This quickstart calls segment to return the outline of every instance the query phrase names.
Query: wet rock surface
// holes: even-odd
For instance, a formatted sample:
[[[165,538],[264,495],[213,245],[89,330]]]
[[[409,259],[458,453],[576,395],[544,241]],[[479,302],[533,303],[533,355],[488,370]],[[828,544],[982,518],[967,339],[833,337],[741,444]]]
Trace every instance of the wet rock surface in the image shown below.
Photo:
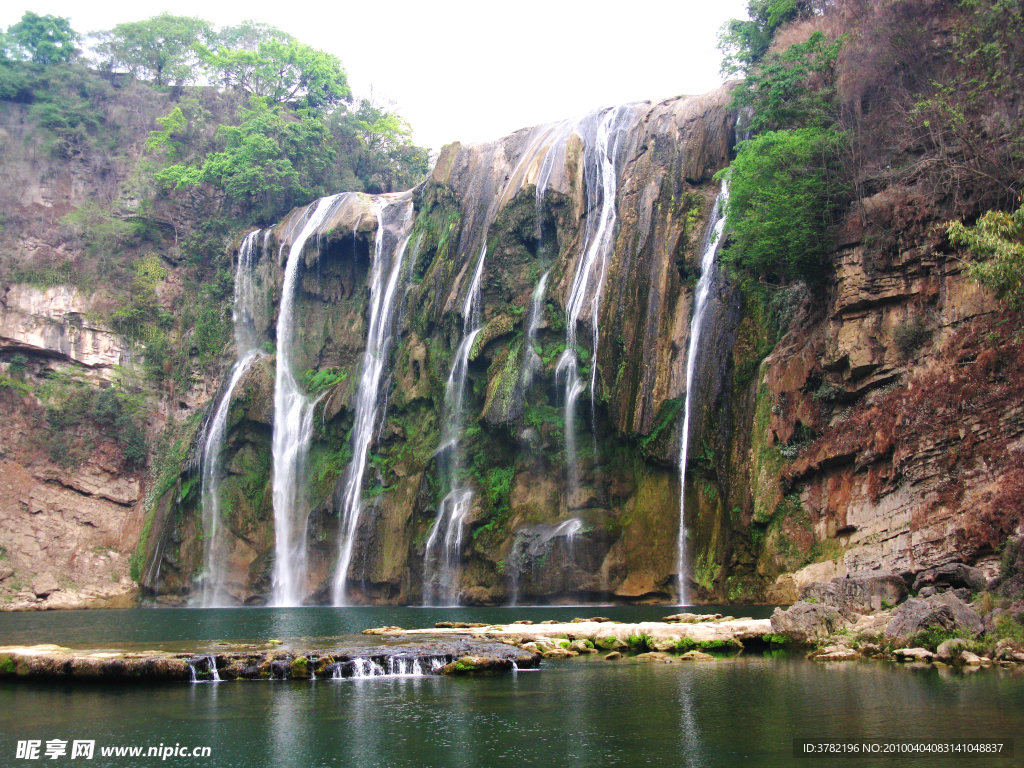
[[[240,646],[206,653],[175,653],[156,651],[80,651],[54,645],[0,647],[0,677],[39,680],[118,682],[262,680],[309,679],[331,679],[461,674],[471,672],[506,672],[515,669],[533,669],[539,666],[541,656],[506,644],[459,640],[426,643],[281,650]]]

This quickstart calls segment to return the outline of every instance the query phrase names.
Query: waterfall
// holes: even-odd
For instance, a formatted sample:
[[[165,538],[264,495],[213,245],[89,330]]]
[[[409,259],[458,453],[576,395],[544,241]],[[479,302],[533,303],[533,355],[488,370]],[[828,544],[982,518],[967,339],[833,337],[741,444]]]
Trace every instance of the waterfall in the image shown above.
[[[309,238],[316,234],[346,194],[322,198],[308,207],[304,215],[301,231],[291,244],[287,258],[277,326],[277,356],[274,399],[274,418],[272,442],[273,471],[272,488],[275,529],[275,555],[273,571],[273,603],[279,606],[292,606],[300,604],[306,593],[306,512],[303,508],[302,474],[313,431],[313,405],[300,387],[292,367],[296,341],[294,307],[298,276],[303,249]]]
[[[455,354],[455,360],[446,384],[442,440],[437,452],[450,487],[449,491],[440,503],[436,519],[428,538],[425,550],[425,568],[436,570],[432,578],[429,569],[424,582],[424,603],[430,605],[435,604],[438,599],[449,605],[455,603],[457,592],[456,573],[460,556],[464,520],[472,505],[473,490],[459,486],[462,457],[458,447],[461,438],[463,404],[470,352],[482,328],[478,305],[480,294],[480,284],[486,253],[486,242],[480,253],[472,281],[463,306],[463,338]],[[441,540],[442,527],[445,532]]]
[[[688,455],[690,422],[694,388],[694,375],[697,357],[700,351],[700,341],[703,322],[716,272],[715,257],[719,248],[726,221],[726,207],[728,200],[728,182],[723,182],[722,189],[715,202],[711,219],[714,223],[705,242],[701,262],[701,274],[695,290],[686,365],[686,389],[679,464],[680,478],[680,515],[677,545],[677,559],[678,601],[682,605],[687,603],[686,583],[688,578],[685,521],[685,484]]]
[[[587,210],[582,246],[566,305],[566,348],[557,364],[556,379],[564,381],[565,401],[564,405],[565,437],[568,495],[570,499],[579,488],[579,472],[575,431],[576,402],[587,386],[580,375],[578,357],[578,327],[581,319],[589,319],[591,325],[590,384],[591,409],[593,418],[599,336],[600,306],[609,259],[613,250],[616,219],[617,159],[621,144],[623,121],[632,117],[635,105],[624,105],[601,112],[592,113],[581,121],[580,132],[585,141],[584,164]]]
[[[362,508],[361,496],[369,449],[377,424],[379,410],[383,421],[384,412],[379,408],[381,383],[393,340],[393,322],[397,301],[399,278],[403,271],[403,257],[409,241],[413,215],[412,197],[393,199],[377,197],[373,203],[377,224],[370,280],[369,322],[361,376],[356,399],[352,443],[353,457],[346,471],[343,489],[338,499],[341,521],[339,533],[339,552],[333,585],[332,597],[334,606],[344,605],[346,600],[346,582]],[[389,237],[389,227],[386,217],[393,208],[396,212],[397,231]]]
[[[536,349],[536,338],[540,323],[543,318],[543,302],[550,270],[543,274],[532,294],[527,326],[526,339],[520,379],[520,386],[524,394],[532,384],[534,376],[541,368],[542,360]]]
[[[254,290],[252,277],[255,265],[258,260],[257,245],[260,238],[260,230],[255,230],[245,237],[239,250],[234,289],[233,317],[236,358],[215,406],[203,446],[201,477],[202,488],[201,503],[204,538],[204,568],[202,578],[201,606],[214,607],[224,605],[224,572],[227,556],[221,534],[220,490],[222,450],[230,407],[237,384],[261,354],[253,317]]]
[[[575,554],[575,539],[583,529],[583,521],[578,518],[570,518],[554,526],[543,525],[531,526],[517,532],[506,563],[506,569],[510,574],[510,606],[516,606],[519,600],[520,580],[524,567],[532,572],[536,561],[543,559],[548,560],[547,568],[561,569],[563,573],[572,565]],[[549,557],[558,540],[563,540],[563,556],[559,558]]]
[[[492,196],[488,202],[480,231],[480,245],[471,282],[462,306],[462,339],[455,353],[453,363],[446,385],[441,442],[435,453],[442,468],[442,480],[449,490],[441,502],[426,544],[424,560],[424,605],[456,604],[458,592],[458,575],[465,519],[473,507],[474,489],[462,485],[462,458],[460,446],[463,429],[463,403],[470,355],[477,337],[483,328],[481,283],[487,252],[487,235],[494,218],[504,205],[512,200],[533,173],[537,197],[542,196],[554,167],[554,158],[563,154],[574,124],[567,120],[535,127],[527,135],[523,150],[510,173],[502,174],[499,193]],[[493,173],[491,163],[480,172]]]

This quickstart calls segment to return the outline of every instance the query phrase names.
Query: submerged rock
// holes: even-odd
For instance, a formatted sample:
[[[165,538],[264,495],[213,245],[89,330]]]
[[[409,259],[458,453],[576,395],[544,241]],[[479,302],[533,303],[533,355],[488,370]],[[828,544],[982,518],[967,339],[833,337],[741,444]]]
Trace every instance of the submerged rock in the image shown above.
[[[680,661],[716,661],[717,659],[713,655],[696,650],[692,650],[686,653],[685,653],[678,657]]]

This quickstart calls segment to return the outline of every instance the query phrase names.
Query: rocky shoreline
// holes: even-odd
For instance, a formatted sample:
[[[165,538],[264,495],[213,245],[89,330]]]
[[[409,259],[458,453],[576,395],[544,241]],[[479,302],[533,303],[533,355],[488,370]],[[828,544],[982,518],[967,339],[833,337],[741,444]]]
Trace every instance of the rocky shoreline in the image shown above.
[[[386,644],[374,646],[354,642],[346,647],[300,646],[283,648],[278,640],[255,645],[214,644],[214,651],[190,652],[103,650],[80,651],[53,645],[0,647],[0,678],[77,681],[177,681],[357,678],[492,673],[539,668],[542,659],[564,659],[604,652],[608,661],[629,657],[640,662],[675,663],[721,659],[707,651],[731,653],[760,648],[808,649],[807,658],[820,663],[871,659],[973,668],[988,666],[1024,667],[1024,601],[1019,599],[1017,582],[986,583],[979,569],[953,562],[915,575],[912,585],[899,573],[875,572],[804,585],[799,600],[786,609],[776,608],[770,619],[735,618],[731,616],[684,613],[667,616],[660,622],[621,623],[602,617],[496,624],[439,621],[433,628],[415,629],[387,626],[363,630],[363,636],[381,638]],[[1011,590],[1010,598],[992,589]]]

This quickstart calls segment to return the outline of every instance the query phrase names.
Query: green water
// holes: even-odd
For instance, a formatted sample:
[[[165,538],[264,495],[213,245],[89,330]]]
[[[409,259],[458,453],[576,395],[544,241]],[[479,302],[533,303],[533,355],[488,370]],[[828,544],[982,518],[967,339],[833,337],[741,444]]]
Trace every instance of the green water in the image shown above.
[[[112,686],[0,683],[0,765],[63,764],[105,766],[181,765],[301,767],[504,766],[805,766],[842,765],[955,766],[962,760],[925,758],[834,760],[794,759],[793,738],[1024,738],[1024,672],[993,669],[964,674],[947,670],[909,668],[878,662],[817,665],[796,654],[745,654],[711,663],[662,665],[588,658],[543,663],[541,671],[482,678],[423,678]],[[162,640],[201,640],[215,613],[223,631],[250,638],[270,626],[284,636],[313,636],[321,621],[335,628],[347,620],[301,609],[290,611],[143,611],[0,615],[0,640],[13,643],[12,634],[37,642],[47,633],[79,638],[101,616],[119,619],[120,631],[138,640],[152,640],[151,632],[163,632]],[[29,739],[93,739],[97,747],[94,760],[15,760],[16,741]],[[155,746],[159,744],[210,747],[210,758],[101,757],[101,746]],[[437,619],[418,609],[357,609],[392,613],[400,619],[388,622],[410,627]],[[971,767],[1024,765],[1019,757],[969,760]],[[498,619],[497,613],[478,609],[472,615]],[[587,609],[574,614],[612,613]]]

